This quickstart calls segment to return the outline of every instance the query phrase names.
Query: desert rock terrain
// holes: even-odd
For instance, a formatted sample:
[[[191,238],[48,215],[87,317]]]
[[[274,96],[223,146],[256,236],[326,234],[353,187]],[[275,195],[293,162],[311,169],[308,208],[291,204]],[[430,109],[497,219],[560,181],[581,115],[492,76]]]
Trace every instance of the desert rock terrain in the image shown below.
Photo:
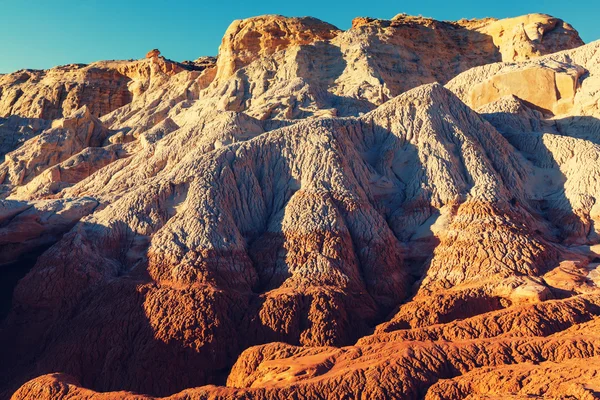
[[[0,336],[0,397],[16,399],[365,399],[600,398],[600,206],[600,41],[584,44],[572,25],[542,13],[500,20],[492,18],[446,22],[400,14],[390,20],[357,17],[346,32],[318,19],[269,15],[232,22],[216,56],[181,62],[170,61],[154,48],[143,59],[62,66],[43,71],[24,70],[0,76],[0,265],[5,291]]]

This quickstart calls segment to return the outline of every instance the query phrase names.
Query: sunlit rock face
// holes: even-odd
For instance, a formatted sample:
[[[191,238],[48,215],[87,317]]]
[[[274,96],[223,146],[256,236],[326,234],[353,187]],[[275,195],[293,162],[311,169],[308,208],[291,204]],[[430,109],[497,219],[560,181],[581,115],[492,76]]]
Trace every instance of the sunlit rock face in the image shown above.
[[[539,396],[593,398],[598,381],[600,301],[600,209],[595,198],[600,189],[600,41],[586,45],[566,22],[540,13],[515,18],[444,22],[401,14],[388,21],[359,16],[346,32],[320,20],[269,15],[233,22],[226,32],[217,56],[178,63],[165,59],[156,48],[138,61],[111,61],[0,75],[0,270],[24,275],[15,285],[0,332],[0,394],[17,399],[59,399],[64,398],[279,399],[296,398],[443,399]]]

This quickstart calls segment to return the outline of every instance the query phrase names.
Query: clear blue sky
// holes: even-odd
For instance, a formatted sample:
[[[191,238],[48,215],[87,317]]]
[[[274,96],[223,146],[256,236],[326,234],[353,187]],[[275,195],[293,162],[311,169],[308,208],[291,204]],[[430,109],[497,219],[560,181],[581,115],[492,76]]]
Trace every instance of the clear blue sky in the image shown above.
[[[193,59],[201,55],[215,55],[223,33],[232,20],[263,14],[280,14],[288,16],[314,16],[344,29],[349,27],[352,19],[357,16],[367,16],[379,18],[390,18],[401,12],[444,20],[451,20],[491,16],[501,18],[536,12],[548,13],[565,20],[577,28],[586,43],[600,38],[600,0],[477,0],[413,0],[409,1],[365,0],[145,0],[0,0],[0,74],[23,68],[45,68],[68,63],[87,63],[99,60],[141,58],[151,48],[159,48],[165,57],[179,61]]]

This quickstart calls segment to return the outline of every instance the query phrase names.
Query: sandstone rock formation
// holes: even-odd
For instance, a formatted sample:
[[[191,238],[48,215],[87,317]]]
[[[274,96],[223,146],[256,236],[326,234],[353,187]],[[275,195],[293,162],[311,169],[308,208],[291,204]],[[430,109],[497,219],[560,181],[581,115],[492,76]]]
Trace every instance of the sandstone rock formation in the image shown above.
[[[218,68],[218,78],[227,78],[241,68],[262,57],[271,55],[276,52],[292,46],[305,45],[319,41],[324,41],[334,38],[340,31],[335,27],[317,19],[308,17],[300,18],[287,18],[275,15],[271,16],[268,15],[244,20],[235,20],[226,31],[219,49]]]
[[[86,65],[75,64],[56,67],[47,71],[33,70],[24,70],[0,76],[0,118],[15,115],[28,118],[39,118],[49,120],[65,117],[83,106],[88,106],[93,116],[100,117],[129,103],[144,91],[154,79],[159,79],[164,76],[171,76],[181,71],[185,66],[156,57],[133,62],[121,61],[107,61]]]
[[[600,41],[583,46],[576,31],[562,20],[540,14],[501,20],[443,22],[400,14],[389,21],[359,17],[346,32],[313,18],[258,17],[234,22],[224,36],[218,57],[178,63],[163,59],[155,49],[140,61],[113,61],[34,72],[23,71],[0,78],[0,144],[4,159],[0,165],[0,269],[19,267],[28,252],[42,253],[14,290],[11,309],[0,330],[0,393],[14,398],[251,399],[310,398],[478,398],[509,393],[512,397],[571,395],[579,399],[594,397],[600,354],[600,209],[595,197],[600,187]]]
[[[146,58],[154,58],[160,56],[161,52],[157,49],[153,49],[146,54]]]
[[[16,115],[13,115],[7,118],[0,118],[0,162],[3,162],[6,154],[21,146],[26,141],[39,134],[40,132],[49,127],[51,121],[34,118],[23,118]]]
[[[579,46],[583,43],[572,26],[561,20],[545,14],[530,14],[523,16],[498,20],[493,19],[475,20],[462,20],[457,23],[492,37],[494,44],[502,55],[502,61],[522,61],[539,56]]]

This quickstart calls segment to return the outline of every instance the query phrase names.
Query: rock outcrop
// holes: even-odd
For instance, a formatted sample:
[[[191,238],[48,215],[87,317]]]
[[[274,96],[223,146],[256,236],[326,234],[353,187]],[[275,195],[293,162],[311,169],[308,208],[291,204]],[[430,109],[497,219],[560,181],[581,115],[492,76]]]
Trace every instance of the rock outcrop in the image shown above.
[[[596,201],[600,172],[600,41],[583,46],[576,31],[561,20],[540,13],[506,20],[485,19],[444,22],[401,14],[390,20],[356,18],[347,32],[313,18],[258,17],[234,22],[224,36],[217,60],[207,57],[179,64],[165,59],[154,49],[144,60],[103,62],[36,72],[38,79],[21,78],[27,71],[0,77],[0,114],[12,116],[0,121],[0,143],[4,158],[0,166],[0,267],[8,270],[33,251],[42,255],[14,289],[11,309],[0,330],[0,393],[15,399],[106,398],[232,399],[331,398],[474,398],[509,393],[512,397],[572,395],[583,399],[594,395],[600,351],[600,229],[600,209]],[[89,74],[114,74],[88,96]],[[73,91],[54,96],[54,84]],[[123,101],[112,100],[122,88]]]
[[[502,61],[524,61],[535,57],[581,46],[583,42],[574,28],[566,22],[545,14],[530,14],[523,16],[498,20],[489,18],[482,20],[462,20],[457,23],[492,37],[494,44],[502,55]]]
[[[161,52],[157,49],[153,49],[146,54],[146,58],[156,58],[160,56]]]
[[[84,105],[88,105],[93,108],[93,113],[98,117],[131,102],[131,95],[127,86],[129,79],[118,71],[114,69],[98,67],[92,68],[81,65],[67,65],[46,71],[25,70],[0,77],[0,116],[6,117],[12,115],[16,115],[27,118],[56,119],[69,114]]]
[[[573,105],[580,76],[584,73],[582,69],[574,68],[570,70],[555,69],[542,66],[533,66],[512,72],[508,72],[495,75],[488,80],[471,88],[469,102],[472,107],[478,108],[498,100],[502,97],[512,94],[545,112],[555,114],[563,114],[568,113]]]
[[[96,118],[107,114],[129,103],[146,89],[152,80],[174,75],[184,69],[182,65],[156,57],[131,62],[125,61],[109,61],[99,62],[88,65],[74,64],[57,67],[47,70],[24,70],[0,76],[0,117],[16,116],[49,120],[66,117],[85,105]]]
[[[276,15],[269,15],[243,20],[235,20],[226,31],[219,49],[218,66],[218,72],[217,77],[222,79],[230,77],[233,73],[249,64],[253,61],[293,46],[305,45],[320,41],[325,41],[334,38],[340,31],[334,26],[311,17],[297,18],[288,18]]]
[[[537,336],[525,330],[520,336],[498,336],[487,339],[472,338],[477,334],[487,331],[487,327],[468,320],[470,332],[457,340],[449,341],[432,338],[426,341],[395,341],[338,348],[302,348],[279,343],[252,348],[243,353],[233,368],[226,388],[208,386],[184,391],[163,399],[213,399],[226,400],[239,398],[252,399],[311,398],[320,397],[339,398],[344,395],[355,398],[413,398],[444,399],[504,397],[508,395],[521,398],[569,395],[581,399],[593,398],[598,380],[597,366],[600,349],[597,335],[598,317],[590,319],[585,318],[571,326],[556,327],[555,333],[547,336]],[[27,383],[15,393],[14,399],[71,397],[86,398],[129,398],[150,399],[124,392],[98,393],[81,387],[72,376],[55,374],[43,376]],[[559,300],[557,308],[564,307]]]
[[[108,131],[97,118],[93,117],[88,108],[84,106],[69,117],[54,121],[50,128],[24,143],[20,148],[8,154],[4,162],[0,166],[0,183],[10,184],[14,186],[18,186],[26,184],[50,166],[57,164],[86,149],[100,147],[108,136]]]

